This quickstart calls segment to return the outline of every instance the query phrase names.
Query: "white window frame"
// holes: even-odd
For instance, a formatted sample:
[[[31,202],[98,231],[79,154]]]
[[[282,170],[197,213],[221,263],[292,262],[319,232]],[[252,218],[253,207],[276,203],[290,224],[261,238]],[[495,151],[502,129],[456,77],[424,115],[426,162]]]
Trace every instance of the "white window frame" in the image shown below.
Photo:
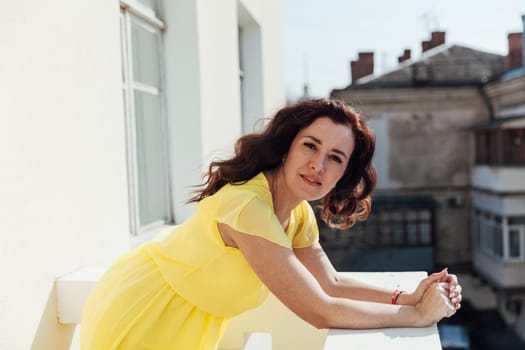
[[[517,230],[519,235],[519,241],[518,245],[520,250],[520,255],[517,257],[511,257],[510,254],[510,246],[507,245],[508,249],[508,252],[506,260],[511,261],[521,262],[525,261],[525,225],[509,225],[506,232],[508,236],[508,242],[510,242],[510,230]]]
[[[125,76],[123,83],[123,93],[125,97],[125,105],[128,178],[128,185],[130,216],[130,227],[132,236],[142,236],[173,222],[173,213],[171,200],[170,169],[168,150],[168,145],[166,111],[164,70],[162,34],[165,29],[164,23],[156,15],[155,10],[149,8],[135,0],[120,0],[120,9],[121,30],[126,34],[122,36],[122,52],[123,72]],[[136,90],[160,97],[161,120],[163,135],[164,162],[165,166],[164,172],[166,195],[165,202],[166,214],[166,220],[160,220],[144,225],[140,224],[139,180],[137,156],[138,156],[137,134],[135,116],[135,103],[134,94]],[[133,81],[133,57],[131,45],[132,41],[131,26],[131,21],[137,21],[147,30],[158,33],[160,37],[159,58],[160,88],[155,87]]]
[[[525,225],[519,224],[508,224],[508,216],[492,213],[481,209],[475,208],[473,211],[473,236],[475,247],[481,251],[503,262],[519,262],[521,263],[525,261]],[[520,255],[517,257],[511,257],[509,243],[510,245],[510,230],[518,230],[519,234],[519,243]],[[499,227],[501,234],[500,238],[502,246],[502,256],[498,256],[495,252],[495,246],[493,246],[491,241],[492,230]],[[501,223],[496,222],[495,217],[498,216],[502,218]],[[488,213],[489,218],[485,217]]]

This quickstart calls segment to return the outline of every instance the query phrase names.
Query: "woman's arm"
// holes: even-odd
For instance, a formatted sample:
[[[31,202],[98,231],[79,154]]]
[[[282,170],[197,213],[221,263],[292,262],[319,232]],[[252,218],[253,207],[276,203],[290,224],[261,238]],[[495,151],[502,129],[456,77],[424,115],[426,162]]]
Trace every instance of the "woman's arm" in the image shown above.
[[[259,237],[239,232],[224,224],[219,224],[219,230],[224,238],[231,239],[241,251],[256,273],[276,297],[301,318],[319,328],[351,328],[356,329],[394,327],[417,327],[430,325],[453,313],[454,309],[447,298],[443,296],[441,288],[438,284],[434,284],[425,295],[421,303],[416,306],[392,305],[366,302],[331,296],[323,289],[315,277],[296,256],[292,250],[281,246]]]
[[[336,271],[320,244],[318,242],[311,247],[296,249],[294,251],[297,257],[316,278],[320,283],[323,288],[329,295],[357,300],[369,301],[383,303],[391,303],[392,294],[392,290],[387,289],[361,282]],[[448,274],[446,268],[438,273],[435,273],[422,280],[415,291],[411,292],[406,291],[398,296],[397,304],[404,305],[416,305],[422,298],[424,293],[433,283],[440,282],[442,287],[446,289],[446,293],[456,310],[460,308],[461,296],[461,287],[458,283],[456,275]]]
[[[294,249],[295,254],[301,262],[316,278],[327,293],[332,296],[364,301],[367,301],[390,304],[393,290],[383,288],[358,281],[336,271],[320,244],[317,243],[310,247]],[[415,300],[414,294],[405,292],[398,296],[397,304],[402,305],[414,305],[420,300]]]

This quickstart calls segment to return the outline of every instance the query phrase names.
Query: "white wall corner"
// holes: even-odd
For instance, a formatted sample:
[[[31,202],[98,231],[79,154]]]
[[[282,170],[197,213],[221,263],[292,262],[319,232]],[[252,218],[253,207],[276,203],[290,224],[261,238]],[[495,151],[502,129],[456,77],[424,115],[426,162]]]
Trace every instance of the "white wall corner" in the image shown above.
[[[95,285],[102,276],[106,270],[105,268],[82,268],[57,279],[56,281],[58,318],[59,323],[64,324],[80,324],[84,304],[89,294]]]

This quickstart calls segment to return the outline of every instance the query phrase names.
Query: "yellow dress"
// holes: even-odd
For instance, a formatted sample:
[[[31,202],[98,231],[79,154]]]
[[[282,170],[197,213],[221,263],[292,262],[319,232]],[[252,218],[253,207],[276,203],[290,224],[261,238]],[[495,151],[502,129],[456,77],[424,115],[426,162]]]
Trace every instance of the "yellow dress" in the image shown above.
[[[257,276],[239,249],[225,246],[217,229],[217,222],[225,223],[239,231],[258,236],[290,249],[310,246],[318,241],[318,230],[313,211],[307,201],[303,202],[292,211],[288,228],[284,231],[273,211],[272,199],[267,180],[262,172],[242,185],[226,185],[215,194],[199,202],[196,207],[196,213],[183,224],[174,228],[167,234],[128,253],[113,264],[95,287],[85,304],[81,324],[81,350],[112,350],[116,349],[137,350],[211,350],[216,349],[227,323],[228,319],[261,304],[267,298],[268,290]]]

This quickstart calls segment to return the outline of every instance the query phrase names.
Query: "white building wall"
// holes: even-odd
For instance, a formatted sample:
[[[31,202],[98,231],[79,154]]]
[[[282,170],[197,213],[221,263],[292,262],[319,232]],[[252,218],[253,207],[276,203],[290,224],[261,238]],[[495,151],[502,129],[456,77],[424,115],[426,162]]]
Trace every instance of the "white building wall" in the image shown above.
[[[192,207],[184,205],[193,185],[200,182],[200,176],[211,160],[230,154],[234,140],[241,135],[241,96],[239,76],[239,48],[238,27],[243,18],[238,18],[239,7],[254,19],[260,34],[260,51],[245,50],[244,60],[253,66],[253,62],[257,62],[257,67],[245,74],[250,77],[248,93],[245,97],[251,108],[249,112],[249,122],[254,124],[257,119],[270,116],[285,104],[285,95],[282,62],[280,1],[276,0],[262,2],[251,0],[226,0],[218,2],[211,0],[176,0],[165,4],[166,20],[169,24],[166,37],[167,64],[167,71],[168,117],[171,128],[172,170],[177,183],[173,183],[175,219],[179,222],[191,215]]]
[[[0,18],[0,74],[2,81],[0,85],[0,117],[2,121],[0,131],[0,273],[2,277],[0,297],[0,349],[28,350],[35,340],[45,340],[47,348],[34,344],[33,349],[61,349],[73,332],[73,328],[56,325],[56,319],[48,314],[54,312],[54,278],[83,265],[107,264],[128,247],[129,227],[126,174],[123,105],[122,100],[118,2],[90,1],[56,1],[52,2],[22,1],[3,3]]]
[[[0,13],[0,97],[0,162],[0,272],[2,279],[0,290],[0,349],[67,349],[74,331],[72,326],[57,325],[54,282],[57,277],[82,266],[107,265],[130,247],[129,209],[128,203],[124,116],[122,90],[118,1],[95,0],[43,2],[24,0],[4,4]],[[163,11],[167,29],[165,37],[166,86],[175,219],[180,222],[192,213],[192,207],[182,206],[191,185],[198,183],[209,156],[216,149],[231,149],[231,142],[241,133],[240,98],[238,75],[237,1],[176,0],[165,2]],[[261,27],[264,81],[260,81],[264,111],[267,116],[285,103],[281,61],[279,0],[260,3],[253,1],[244,1]]]

